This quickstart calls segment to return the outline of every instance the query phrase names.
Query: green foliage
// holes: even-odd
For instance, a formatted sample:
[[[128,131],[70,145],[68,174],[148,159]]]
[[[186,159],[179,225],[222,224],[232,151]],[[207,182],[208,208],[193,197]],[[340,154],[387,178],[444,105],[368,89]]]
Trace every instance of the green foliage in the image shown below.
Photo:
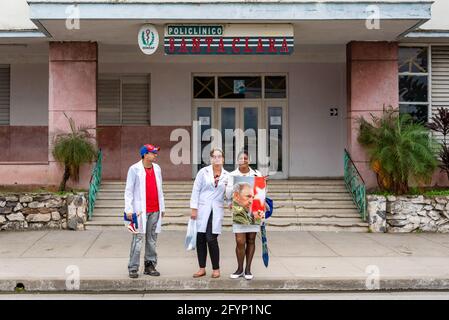
[[[379,185],[383,191],[393,192],[395,194],[405,194],[409,192],[409,182],[412,180],[419,184],[429,183],[433,173],[437,167],[438,161],[434,153],[438,144],[436,140],[429,134],[429,130],[422,124],[413,122],[411,117],[406,114],[399,114],[398,111],[390,107],[386,109],[381,117],[372,116],[372,122],[366,121],[363,117],[359,118],[360,130],[358,138],[358,142],[365,148],[368,154],[371,167],[376,169],[376,173],[382,177],[383,184]]]
[[[65,169],[63,178],[59,190],[61,191],[65,191],[65,185],[68,179],[72,177],[74,181],[79,181],[79,172],[80,168],[83,164],[91,162],[96,159],[97,151],[95,144],[91,141],[94,137],[88,130],[93,130],[87,127],[81,126],[77,128],[73,119],[63,115],[68,119],[70,126],[70,132],[66,133],[58,134],[55,139],[53,150],[53,155],[55,159],[63,164]]]
[[[442,140],[441,147],[439,155],[440,159],[440,164],[439,166],[442,172],[443,171],[445,172],[449,180],[449,145],[447,137],[449,134],[449,111],[448,107],[441,107],[437,109],[437,114],[432,117],[430,122],[426,126],[433,131],[442,135]]]

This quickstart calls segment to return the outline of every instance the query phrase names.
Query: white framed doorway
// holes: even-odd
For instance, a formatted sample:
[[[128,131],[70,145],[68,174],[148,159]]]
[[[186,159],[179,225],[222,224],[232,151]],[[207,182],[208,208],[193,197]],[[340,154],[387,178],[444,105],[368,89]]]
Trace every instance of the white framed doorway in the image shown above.
[[[288,175],[288,124],[287,120],[288,108],[288,97],[286,91],[284,97],[276,99],[268,98],[265,91],[266,77],[284,77],[287,82],[287,74],[247,74],[243,75],[225,74],[224,77],[247,78],[251,78],[259,76],[261,80],[260,97],[240,98],[224,98],[219,96],[218,87],[219,78],[224,74],[192,74],[193,84],[196,77],[200,77],[201,83],[197,88],[192,88],[192,119],[200,123],[196,143],[198,147],[193,149],[197,162],[192,164],[192,174],[194,178],[200,168],[210,164],[208,156],[211,146],[222,147],[225,153],[225,169],[229,171],[235,170],[237,161],[236,157],[241,150],[245,149],[250,152],[251,167],[258,169],[264,172],[268,172],[267,165],[269,166],[270,178],[277,179],[286,179]],[[207,92],[207,99],[195,97],[195,90],[201,94]],[[211,129],[220,133],[220,140],[210,135]],[[269,153],[270,147],[277,152]],[[259,154],[266,155],[263,159],[259,158]],[[202,87],[203,84],[208,84],[209,88]],[[192,136],[192,143],[195,138],[195,132]],[[288,87],[285,82],[285,92]],[[226,138],[226,129],[229,134]],[[231,137],[230,132],[235,132]],[[275,154],[275,159],[270,156]]]

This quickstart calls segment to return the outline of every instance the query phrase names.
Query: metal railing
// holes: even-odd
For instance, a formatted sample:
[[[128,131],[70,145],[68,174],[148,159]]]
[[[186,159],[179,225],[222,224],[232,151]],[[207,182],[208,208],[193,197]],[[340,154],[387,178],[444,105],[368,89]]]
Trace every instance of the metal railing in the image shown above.
[[[101,183],[102,171],[102,153],[101,149],[99,149],[96,163],[92,171],[92,175],[91,176],[89,185],[88,202],[88,218],[89,220],[93,217],[92,216],[95,204],[97,193],[99,189]]]
[[[366,188],[365,183],[362,177],[351,158],[349,153],[345,148],[344,153],[344,179],[347,190],[351,193],[352,198],[364,222],[367,220],[367,213],[366,192]]]

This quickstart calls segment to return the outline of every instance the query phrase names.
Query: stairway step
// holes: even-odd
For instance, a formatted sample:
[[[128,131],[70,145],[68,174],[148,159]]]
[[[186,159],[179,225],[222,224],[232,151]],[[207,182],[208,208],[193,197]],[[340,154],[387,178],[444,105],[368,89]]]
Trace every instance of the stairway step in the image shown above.
[[[300,200],[315,201],[330,201],[334,200],[339,201],[352,201],[352,197],[347,193],[335,194],[309,193],[311,194],[303,193],[292,194],[290,193],[270,193],[268,196],[276,201],[283,200],[302,201]],[[124,193],[113,192],[109,193],[105,192],[99,192],[97,195],[97,200],[124,200]],[[176,193],[164,192],[165,200],[168,201],[172,200],[179,201],[184,200],[189,201],[192,193]]]
[[[319,185],[339,185],[344,184],[344,178],[337,178],[335,179],[292,179],[288,180],[284,179],[269,179],[269,183],[275,185],[314,185],[312,184]],[[164,185],[173,185],[177,186],[178,185],[193,184],[193,179],[191,180],[184,180],[180,181],[164,180]],[[101,185],[126,185],[126,181],[115,181],[103,180]]]
[[[347,209],[333,208],[329,209],[321,208],[317,209],[315,208],[286,208],[284,207],[275,209],[273,216],[287,216],[291,215],[308,216],[359,216],[358,210],[354,208]],[[105,208],[103,206],[102,208],[96,207],[94,210],[93,215],[104,215],[121,216],[123,213],[123,206],[119,207]],[[191,212],[191,209],[187,207],[181,208],[166,208],[165,214],[169,214],[184,215],[189,216]],[[230,212],[227,208],[225,211],[225,215],[230,215]]]
[[[285,230],[348,232],[368,232],[368,224],[362,221],[360,215],[353,202],[351,196],[346,189],[343,179],[304,179],[300,180],[269,180],[268,193],[275,203],[275,211],[273,217],[267,220],[267,229],[272,231]],[[98,194],[92,220],[88,221],[86,227],[88,229],[116,228],[120,229],[124,228],[123,219],[124,195],[125,182],[121,181],[104,181]],[[164,181],[164,191],[166,202],[166,210],[163,225],[165,230],[185,230],[191,213],[189,205],[193,181]],[[223,224],[223,231],[232,230],[232,216],[230,210],[226,209]]]
[[[308,219],[312,218],[319,219],[350,219],[348,218],[356,219],[360,219],[360,215],[357,213],[336,213],[338,214],[330,213],[318,213],[312,214],[308,213],[288,212],[289,211],[284,212],[276,212],[273,217],[280,218],[288,218],[295,217],[299,219]],[[122,218],[123,214],[117,211],[112,211],[102,212],[94,211],[93,218],[101,217]],[[174,210],[165,212],[165,217],[190,217],[191,212],[190,210],[178,211]]]
[[[350,200],[314,200],[292,201],[278,200],[274,199],[274,207],[277,208],[287,207],[300,208],[302,207],[307,208],[354,208],[354,203]],[[97,199],[95,203],[95,208],[118,208],[124,206],[124,200],[109,200]],[[169,200],[165,202],[165,208],[189,208],[190,204],[190,200]]]

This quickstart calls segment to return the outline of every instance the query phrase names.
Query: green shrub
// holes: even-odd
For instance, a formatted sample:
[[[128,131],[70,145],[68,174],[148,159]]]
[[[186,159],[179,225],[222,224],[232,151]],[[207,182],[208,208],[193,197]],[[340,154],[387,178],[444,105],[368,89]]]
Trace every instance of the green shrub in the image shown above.
[[[391,108],[386,109],[381,117],[372,116],[372,123],[367,122],[363,117],[359,118],[360,130],[358,138],[358,142],[365,148],[369,156],[370,165],[378,176],[378,183],[381,190],[391,192],[398,195],[409,193],[409,182],[413,181],[419,184],[425,184],[430,182],[433,174],[438,165],[438,161],[434,152],[438,145],[437,141],[429,134],[429,129],[419,123],[414,123],[409,115],[405,114],[399,114],[398,110]]]
[[[81,165],[94,161],[97,155],[97,149],[94,143],[91,140],[95,137],[88,131],[92,129],[81,126],[77,128],[72,118],[69,118],[64,114],[69,121],[71,132],[57,135],[55,141],[53,148],[53,155],[56,160],[64,165],[64,174],[59,189],[61,192],[65,191],[67,181],[70,177],[75,181],[79,181],[79,172]]]

